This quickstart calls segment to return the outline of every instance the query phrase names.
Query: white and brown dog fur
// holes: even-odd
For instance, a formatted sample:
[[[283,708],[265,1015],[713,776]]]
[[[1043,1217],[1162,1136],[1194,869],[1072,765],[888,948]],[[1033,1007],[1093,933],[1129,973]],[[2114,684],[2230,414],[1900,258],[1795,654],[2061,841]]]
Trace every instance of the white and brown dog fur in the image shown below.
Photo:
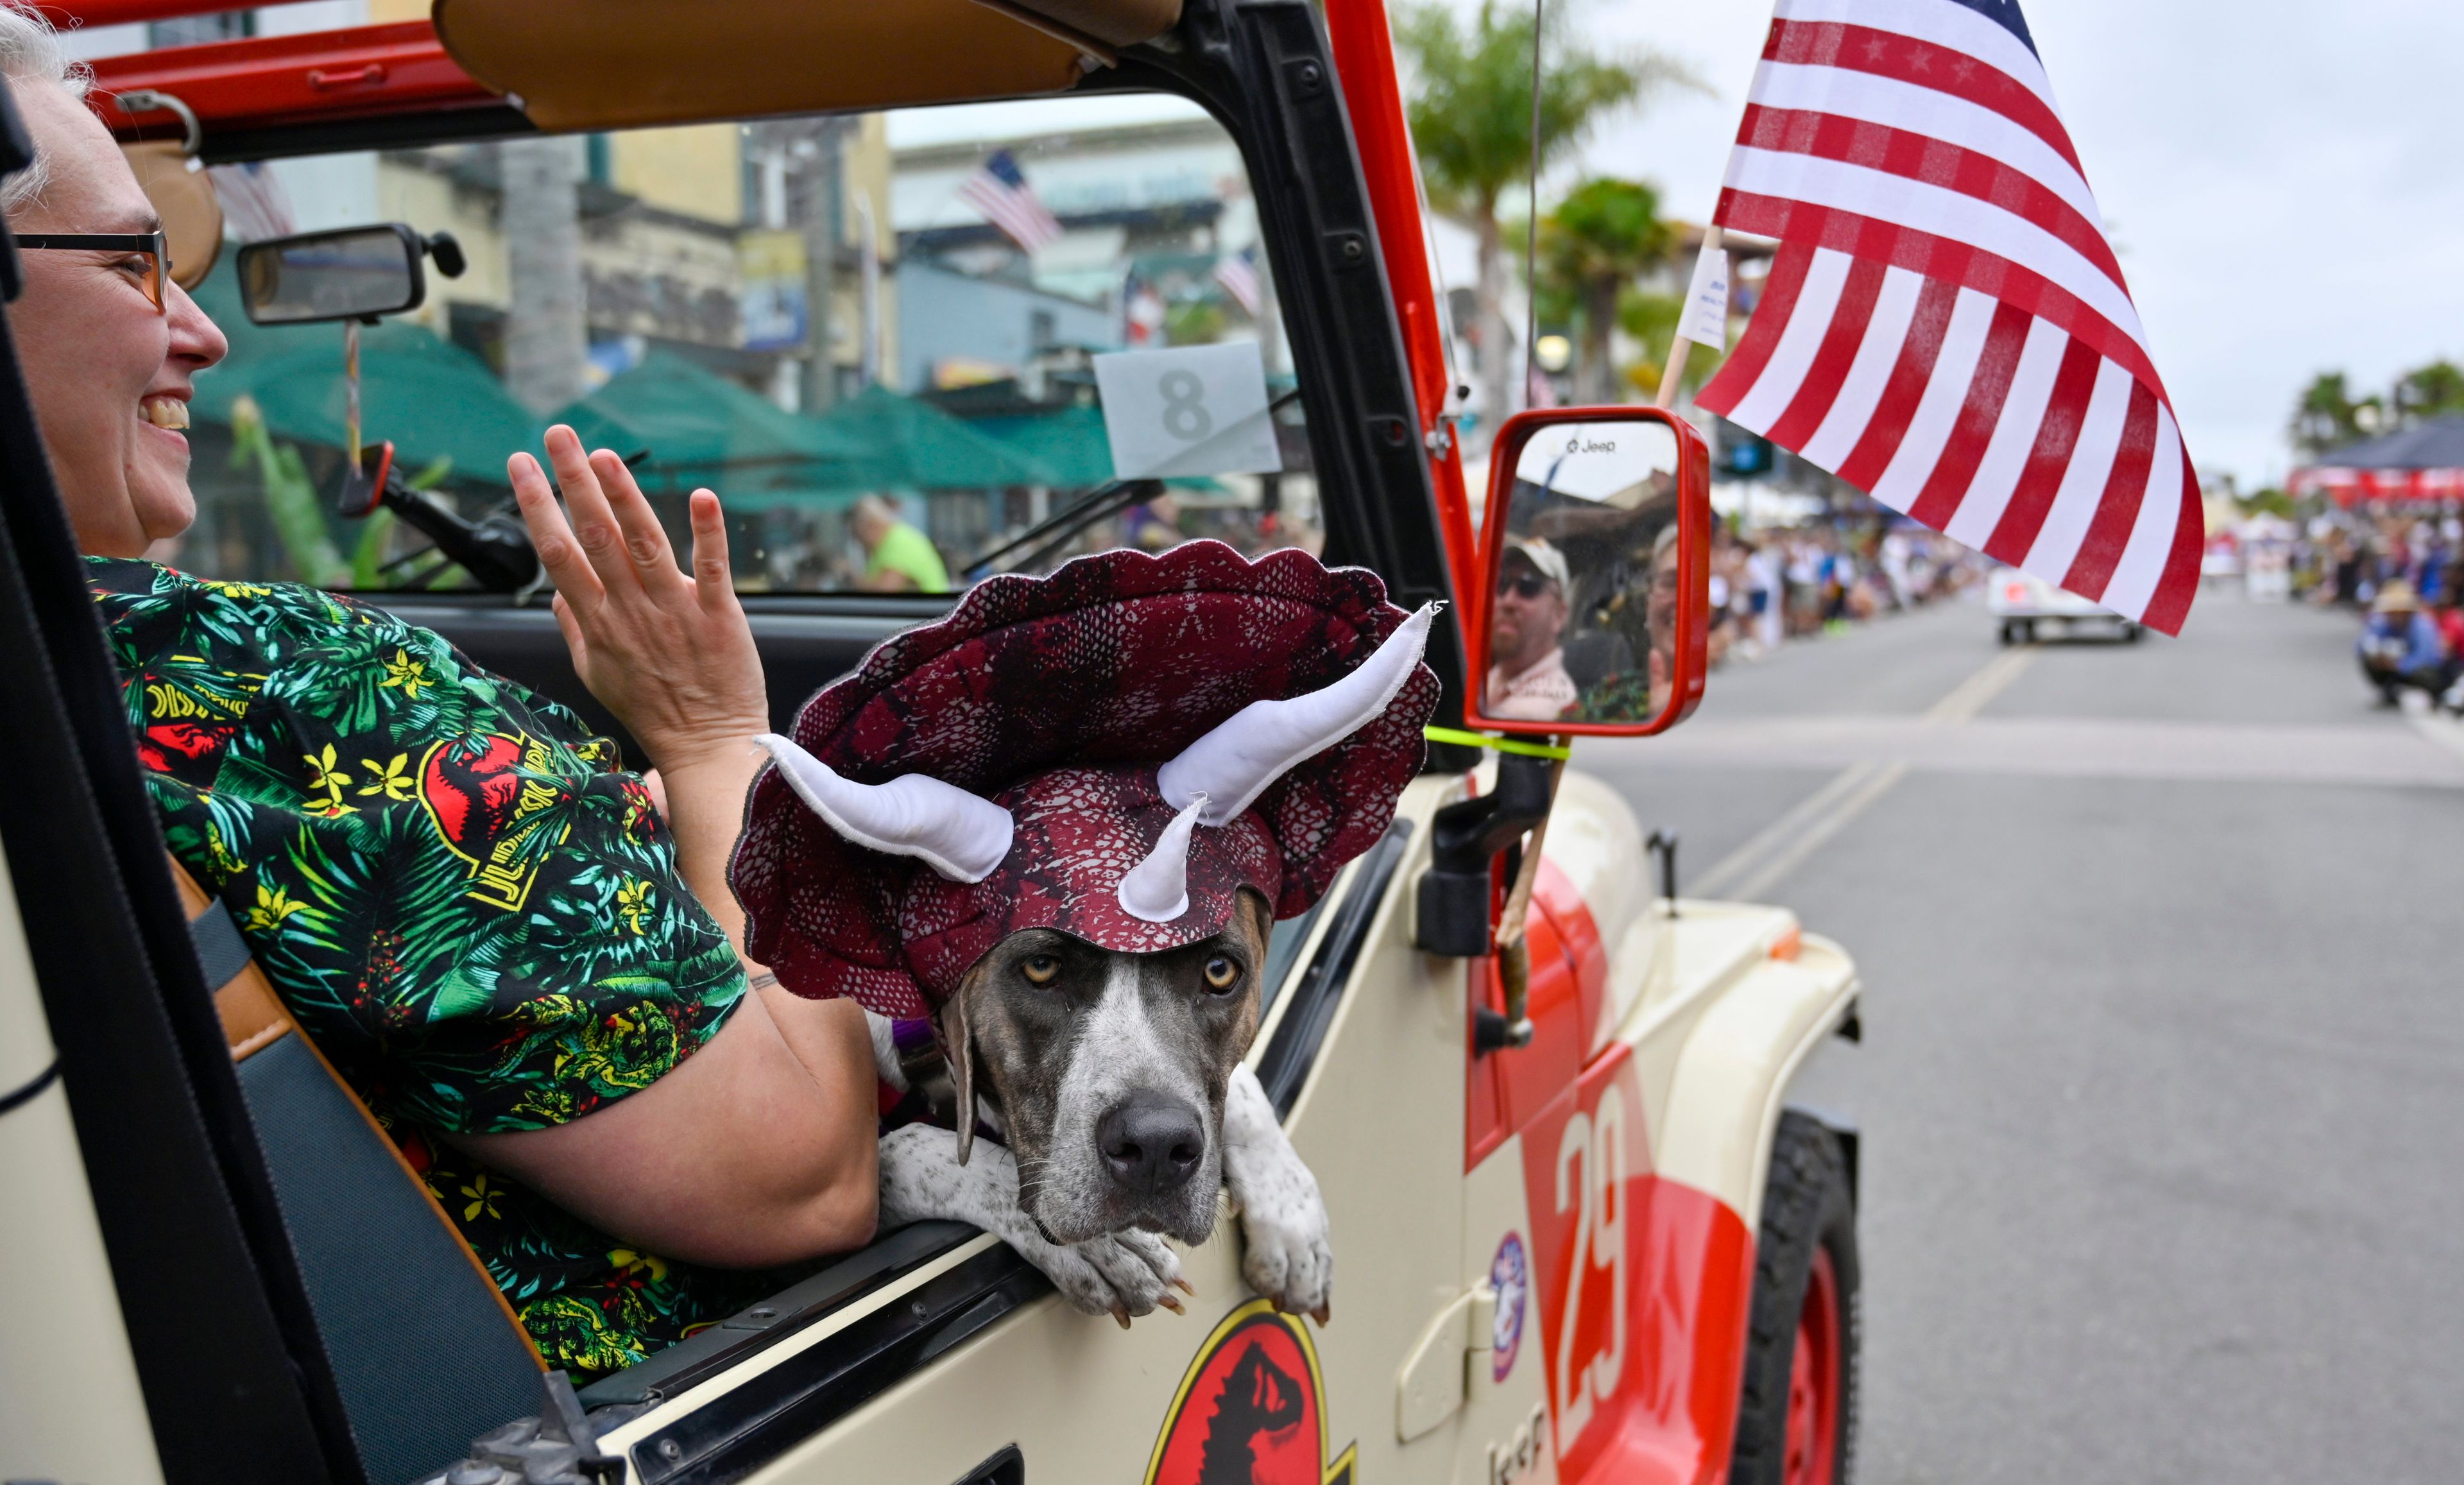
[[[1262,897],[1243,890],[1240,909],[1219,934],[1178,949],[1144,955],[1109,951],[1049,929],[1013,933],[971,970],[940,1018],[946,1045],[970,1049],[958,1065],[959,1108],[973,1104],[1005,1142],[997,1145],[932,1125],[909,1125],[884,1136],[880,1147],[880,1209],[884,1227],[929,1218],[963,1220],[1000,1237],[1047,1275],[1074,1308],[1128,1321],[1160,1307],[1180,1309],[1172,1290],[1187,1287],[1166,1235],[1195,1246],[1216,1229],[1219,1189],[1228,1188],[1244,1236],[1243,1277],[1286,1311],[1329,1318],[1332,1264],[1328,1217],[1316,1181],[1291,1145],[1263,1088],[1243,1060],[1258,1025],[1270,914]],[[887,1019],[871,1016],[876,1063],[885,1081],[907,1087]]]
[[[1000,1236],[1048,1275],[1076,1308],[1127,1319],[1166,1304],[1180,1271],[1164,1236],[1199,1244],[1215,1230],[1219,1191],[1229,1187],[1245,1236],[1244,1277],[1287,1311],[1327,1317],[1331,1272],[1327,1215],[1319,1190],[1243,1059],[1257,1030],[1272,908],[1254,887],[1243,887],[1228,922],[1207,939],[1158,953],[1117,952],[1046,927],[1012,932],[970,968],[939,1014],[940,1043],[950,1051],[957,1131],[913,1125],[886,1135],[880,1146],[880,1215],[885,1226],[932,1217],[967,1221]],[[1156,793],[1181,812],[1112,888],[1122,912],[1150,923],[1170,923],[1188,912],[1187,861],[1195,828],[1225,826],[1287,771],[1381,716],[1415,675],[1438,605],[1413,612],[1351,674],[1307,696],[1252,701],[1157,767]],[[920,771],[869,786],[846,778],[784,736],[761,737],[792,790],[846,841],[919,860],[948,881],[981,883],[1012,851],[1015,822],[1001,806]],[[874,1022],[876,1059],[885,1081],[906,1088],[886,1022]],[[972,1146],[979,1110],[1001,1130],[1002,1145]]]

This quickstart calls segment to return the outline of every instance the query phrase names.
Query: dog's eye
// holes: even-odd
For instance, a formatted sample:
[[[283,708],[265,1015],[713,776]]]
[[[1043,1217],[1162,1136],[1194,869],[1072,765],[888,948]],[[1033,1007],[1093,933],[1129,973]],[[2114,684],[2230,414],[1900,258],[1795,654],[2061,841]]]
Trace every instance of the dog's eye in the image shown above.
[[[1219,954],[1212,957],[1205,964],[1203,971],[1206,982],[1216,991],[1227,991],[1239,981],[1241,972],[1239,964],[1228,956]]]
[[[1038,954],[1026,958],[1020,965],[1021,971],[1029,983],[1041,986],[1049,985],[1057,979],[1061,970],[1061,961],[1051,954]]]

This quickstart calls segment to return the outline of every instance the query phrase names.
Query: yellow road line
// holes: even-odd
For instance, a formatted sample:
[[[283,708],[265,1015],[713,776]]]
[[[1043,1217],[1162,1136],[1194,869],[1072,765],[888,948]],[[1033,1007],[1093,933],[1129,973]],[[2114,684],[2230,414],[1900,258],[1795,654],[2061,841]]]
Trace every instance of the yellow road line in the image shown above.
[[[1908,774],[1911,765],[1904,758],[1854,764],[1711,868],[1691,888],[1692,894],[1705,898],[1727,896],[1749,901],[1771,890]],[[2002,654],[1964,679],[1922,715],[1926,726],[1956,726],[1970,720],[2021,676],[2035,660],[2038,647],[2031,644]]]

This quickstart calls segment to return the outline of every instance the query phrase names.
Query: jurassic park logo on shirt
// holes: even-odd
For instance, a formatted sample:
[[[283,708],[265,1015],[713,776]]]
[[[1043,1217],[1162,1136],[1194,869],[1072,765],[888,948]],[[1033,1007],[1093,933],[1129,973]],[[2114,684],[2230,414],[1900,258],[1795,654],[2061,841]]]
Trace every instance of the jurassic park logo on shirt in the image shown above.
[[[139,741],[140,760],[152,771],[188,778],[201,785],[210,784],[223,749],[234,736],[247,710],[247,697],[223,696],[177,678],[149,673],[143,679],[143,724]]]
[[[1144,1485],[1353,1485],[1356,1446],[1349,1446],[1329,1464],[1323,1379],[1313,1344],[1300,1319],[1279,1313],[1266,1298],[1251,1300],[1224,1318],[1202,1344],[1180,1383],[1152,1454]]]
[[[517,734],[489,736],[476,748],[460,742],[440,742],[429,749],[420,763],[418,784],[422,805],[445,844],[472,866],[470,899],[509,911],[520,911],[535,884],[545,849],[562,843],[572,826],[545,813],[568,796],[542,776],[555,767],[554,752],[544,743]]]

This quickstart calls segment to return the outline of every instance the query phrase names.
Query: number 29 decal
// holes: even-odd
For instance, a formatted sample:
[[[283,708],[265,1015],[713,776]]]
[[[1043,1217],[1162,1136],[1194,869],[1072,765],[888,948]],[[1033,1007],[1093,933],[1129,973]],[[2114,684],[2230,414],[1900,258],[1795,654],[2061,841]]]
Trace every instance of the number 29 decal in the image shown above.
[[[1629,1213],[1647,1163],[1630,1057],[1619,1050],[1588,1070],[1568,1097],[1525,1126],[1523,1156],[1528,1207],[1534,1234],[1534,1303],[1541,1320],[1559,1468],[1567,1469],[1569,1454],[1615,1406],[1628,1368],[1634,1240],[1641,1226]]]

